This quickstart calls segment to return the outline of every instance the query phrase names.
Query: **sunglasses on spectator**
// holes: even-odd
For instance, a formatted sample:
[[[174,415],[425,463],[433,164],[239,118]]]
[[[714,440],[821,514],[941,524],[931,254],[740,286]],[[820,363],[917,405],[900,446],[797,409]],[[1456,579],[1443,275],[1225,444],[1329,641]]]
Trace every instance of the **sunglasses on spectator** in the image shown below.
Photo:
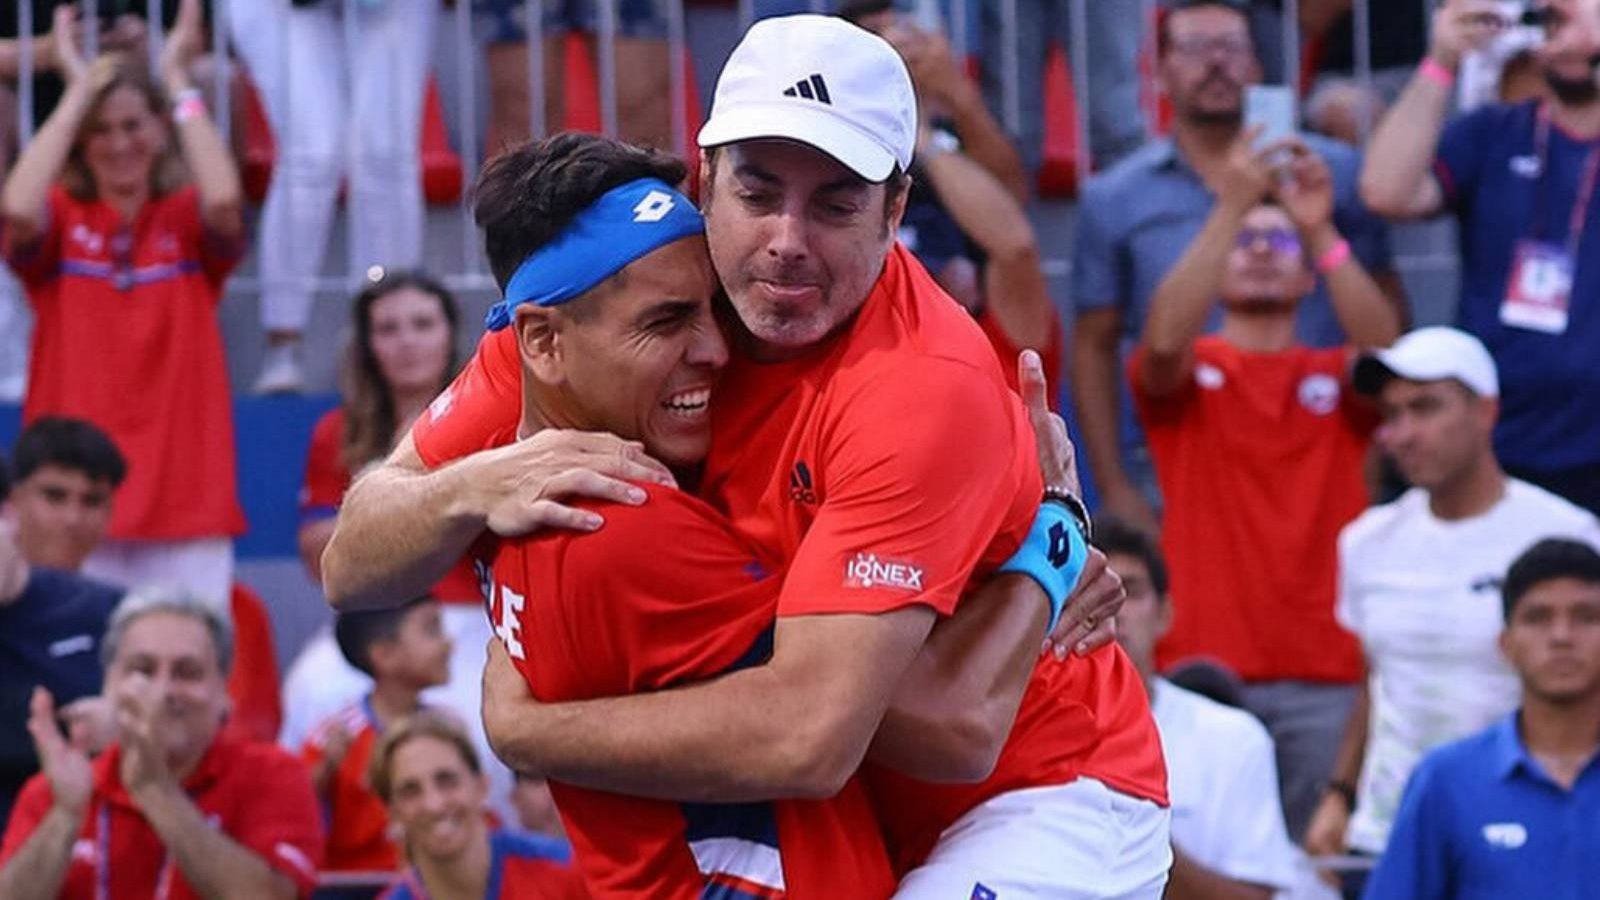
[[[1235,35],[1227,36],[1196,36],[1174,37],[1169,45],[1172,52],[1181,56],[1198,59],[1220,54],[1231,57],[1248,55],[1252,48],[1249,38]]]
[[[1302,251],[1301,241],[1297,233],[1292,230],[1283,228],[1244,228],[1239,233],[1236,240],[1236,248],[1243,250],[1255,250],[1260,242],[1264,242],[1273,254],[1286,255],[1300,255]]]

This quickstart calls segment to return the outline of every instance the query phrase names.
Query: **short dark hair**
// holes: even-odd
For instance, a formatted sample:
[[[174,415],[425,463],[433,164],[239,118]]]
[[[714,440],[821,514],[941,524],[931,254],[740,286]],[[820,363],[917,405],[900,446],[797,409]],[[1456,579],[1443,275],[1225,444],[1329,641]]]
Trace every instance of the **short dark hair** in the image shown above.
[[[115,487],[120,485],[126,476],[126,461],[114,442],[105,432],[91,423],[78,419],[55,416],[48,416],[36,420],[24,429],[18,437],[13,452],[13,476],[17,482],[24,481],[43,466],[54,466],[80,472],[93,481],[104,481]]]
[[[860,27],[863,19],[895,10],[894,0],[844,0],[836,11],[834,15]]]
[[[436,602],[432,595],[422,595],[393,608],[344,612],[337,615],[334,627],[335,640],[342,654],[351,665],[371,677],[376,677],[372,664],[371,650],[375,643],[395,639],[406,616],[421,605]]]
[[[643,178],[656,178],[675,187],[683,182],[688,170],[683,162],[662,152],[591,134],[567,132],[542,140],[525,143],[496,157],[486,165],[473,190],[474,218],[484,233],[485,250],[492,273],[502,292],[520,264],[533,252],[561,233],[579,213],[612,188]]]
[[[1146,532],[1113,517],[1096,518],[1094,529],[1094,543],[1105,555],[1122,554],[1138,558],[1145,566],[1153,588],[1159,597],[1164,597],[1168,594],[1169,578],[1167,566],[1157,542]]]
[[[1568,577],[1592,585],[1600,585],[1600,553],[1587,543],[1564,538],[1547,538],[1533,545],[1511,564],[1502,587],[1503,613],[1505,621],[1509,622],[1519,602],[1533,588],[1545,582]]]
[[[1233,11],[1243,18],[1248,26],[1250,19],[1246,4],[1240,0],[1175,0],[1160,16],[1157,31],[1157,49],[1159,57],[1165,57],[1169,51],[1171,38],[1169,31],[1169,23],[1174,16],[1180,13],[1196,9],[1212,7]]]

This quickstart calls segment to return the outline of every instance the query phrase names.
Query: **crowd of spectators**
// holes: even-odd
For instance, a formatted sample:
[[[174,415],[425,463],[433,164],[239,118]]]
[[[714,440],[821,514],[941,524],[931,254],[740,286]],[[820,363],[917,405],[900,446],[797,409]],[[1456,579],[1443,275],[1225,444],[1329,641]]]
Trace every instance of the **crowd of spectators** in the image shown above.
[[[1091,0],[1079,22],[1061,0],[1018,3],[1014,58],[1000,52],[1001,3],[981,2],[976,59],[960,59],[935,23],[888,0],[850,0],[837,13],[886,39],[908,63],[922,114],[901,240],[1008,359],[1035,348],[1077,429],[1105,518],[1098,540],[1129,591],[1118,637],[1141,672],[1167,752],[1174,811],[1171,897],[1314,895],[1305,856],[1367,858],[1336,882],[1347,897],[1443,897],[1600,877],[1598,830],[1574,828],[1600,787],[1600,333],[1600,0],[1444,0],[1427,22],[1421,4],[1301,0],[1305,133],[1263,145],[1244,116],[1248,90],[1285,72],[1279,5],[1241,0],[1171,0],[1150,20],[1137,2]],[[0,473],[0,896],[116,896],[160,884],[172,896],[288,896],[309,890],[321,872],[391,872],[393,898],[525,884],[530,896],[578,896],[546,785],[515,777],[490,754],[478,713],[489,625],[468,563],[395,612],[344,613],[300,646],[279,689],[264,617],[237,585],[232,540],[243,532],[220,304],[233,269],[255,247],[266,355],[253,391],[305,391],[306,332],[342,185],[350,206],[347,271],[358,275],[338,405],[314,425],[299,504],[298,549],[313,581],[344,494],[364,467],[387,456],[457,371],[458,352],[480,332],[442,281],[422,271],[425,214],[418,145],[438,7],[434,3],[229,2],[231,47],[261,99],[277,145],[276,169],[253,228],[235,154],[197,86],[210,28],[200,0],[174,0],[159,27],[40,2],[31,65],[60,83],[21,142],[14,91],[0,87],[0,253],[32,318],[21,434]],[[1088,28],[1088,124],[1096,174],[1080,187],[1071,246],[1049,246],[1029,216],[1043,143],[1045,58],[1070,27]],[[549,127],[572,121],[559,87],[530,105],[526,9],[514,2],[484,2],[491,151]],[[666,19],[644,0],[617,7],[617,124],[624,137],[668,147]],[[1417,328],[1391,240],[1399,222],[1453,218],[1460,286],[1448,320]],[[595,32],[596,7],[573,1],[546,8],[545,85],[560,85],[565,36]],[[1022,70],[1019,132],[1000,125],[1003,55]],[[1070,255],[1069,291],[1052,298],[1044,258]],[[0,38],[0,86],[20,73],[20,44]],[[1154,88],[1171,111],[1157,130],[1139,95]],[[17,320],[0,295],[0,330]],[[144,64],[151,29],[162,51]],[[91,31],[105,54],[81,52]]]

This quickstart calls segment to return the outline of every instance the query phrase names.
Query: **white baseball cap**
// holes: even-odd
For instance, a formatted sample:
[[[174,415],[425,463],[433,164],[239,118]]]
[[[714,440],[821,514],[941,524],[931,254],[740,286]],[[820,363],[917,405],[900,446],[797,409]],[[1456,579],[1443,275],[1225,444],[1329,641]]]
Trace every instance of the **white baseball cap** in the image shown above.
[[[783,138],[805,143],[826,153],[871,183],[885,181],[898,163],[902,171],[910,168],[917,134],[917,107],[910,74],[898,53],[883,39],[840,18],[810,14],[763,19],[753,24],[731,54],[717,81],[711,112],[697,139],[702,148],[759,138]]]
[[[1496,398],[1499,394],[1497,370],[1493,359],[1481,341],[1467,333],[1450,327],[1427,327],[1414,330],[1404,335],[1390,348],[1363,354],[1357,363],[1353,375],[1354,386],[1359,393],[1376,395],[1390,379],[1397,377],[1410,381],[1428,382],[1450,379],[1458,380],[1479,396]]]

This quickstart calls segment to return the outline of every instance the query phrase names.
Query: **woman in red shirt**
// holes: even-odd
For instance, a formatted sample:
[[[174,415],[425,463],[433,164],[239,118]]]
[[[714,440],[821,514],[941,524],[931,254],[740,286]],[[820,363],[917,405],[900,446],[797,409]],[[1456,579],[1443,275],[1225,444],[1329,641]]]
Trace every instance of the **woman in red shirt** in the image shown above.
[[[236,493],[233,430],[222,340],[215,313],[225,281],[245,245],[237,169],[185,70],[201,46],[202,24],[199,0],[184,0],[159,63],[160,85],[113,53],[86,62],[73,43],[71,5],[57,8],[52,38],[54,66],[69,86],[54,111],[18,160],[0,194],[0,249],[23,283],[36,318],[24,419],[57,414],[88,420],[110,434],[129,461],[129,477],[117,494],[109,538],[85,565],[85,572],[113,583],[178,583],[226,609],[233,566],[232,538],[246,526]]]
[[[324,415],[315,426],[307,460],[301,502],[300,553],[309,575],[320,583],[320,557],[333,531],[335,513],[355,473],[388,454],[396,441],[449,382],[457,366],[458,310],[453,296],[436,280],[418,271],[376,272],[380,273],[365,286],[352,303],[352,340],[346,352],[341,378],[342,404]],[[444,591],[443,599],[477,602],[478,590],[468,565],[465,581],[450,576],[435,589]]]

